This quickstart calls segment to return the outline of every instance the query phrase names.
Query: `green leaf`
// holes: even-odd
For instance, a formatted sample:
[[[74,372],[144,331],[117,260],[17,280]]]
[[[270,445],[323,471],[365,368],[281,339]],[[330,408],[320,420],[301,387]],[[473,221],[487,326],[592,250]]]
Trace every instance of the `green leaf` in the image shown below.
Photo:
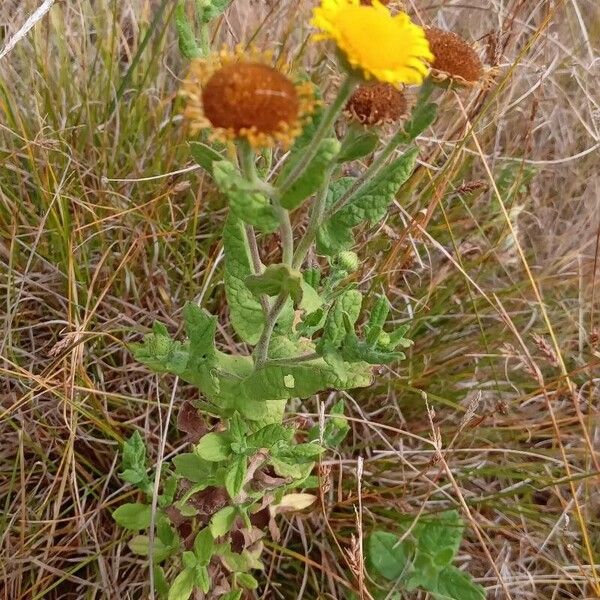
[[[341,149],[337,157],[337,162],[341,164],[345,162],[353,161],[368,155],[374,152],[379,143],[379,135],[365,130],[361,127],[356,127],[352,125],[342,143]]]
[[[371,565],[377,572],[390,581],[395,581],[404,575],[410,567],[410,552],[409,545],[405,542],[400,543],[398,535],[383,531],[375,531],[368,537],[367,548],[368,559]]]
[[[189,59],[200,58],[203,54],[196,41],[193,29],[187,17],[185,9],[185,1],[180,1],[175,10],[175,24],[178,36],[179,49],[184,58]]]
[[[280,442],[290,442],[294,434],[294,430],[292,428],[288,428],[276,423],[273,423],[266,426],[247,437],[247,443],[249,447],[257,449],[266,448],[268,449]]]
[[[422,133],[431,125],[433,124],[437,117],[437,105],[434,103],[430,103],[425,101],[421,101],[416,103],[415,107],[409,119],[404,126],[404,130],[406,135],[402,141],[404,143],[408,143],[416,138]]]
[[[237,582],[243,587],[247,589],[251,589],[252,590],[257,589],[258,585],[258,581],[249,573],[236,573],[235,577]]]
[[[206,483],[206,487],[214,485],[214,463],[204,460],[195,453],[183,453],[174,457],[172,461],[177,474],[194,483]]]
[[[187,568],[195,568],[198,563],[197,559],[194,553],[190,551],[184,551],[182,554],[182,559],[183,565]]]
[[[248,428],[238,413],[237,412],[232,415],[230,420],[229,427],[229,432],[231,436],[233,441],[240,443],[241,442],[245,442]]]
[[[302,298],[299,307],[302,310],[307,314],[312,314],[318,310],[323,306],[324,302],[323,300],[314,287],[309,284],[303,279],[301,282],[302,294]]]
[[[321,142],[316,153],[303,172],[293,184],[290,188],[285,191],[280,200],[282,206],[288,210],[292,210],[298,207],[307,198],[313,194],[324,185],[328,172],[328,168],[340,150],[340,142],[333,138],[327,138]],[[295,162],[292,156],[282,171],[281,176],[284,181],[288,174],[292,169]],[[304,151],[302,149],[297,152]]]
[[[379,222],[385,216],[399,189],[412,173],[418,152],[416,147],[408,150],[401,156],[385,166],[365,188],[343,206],[339,207],[328,220],[324,223],[319,232],[317,248],[319,252],[328,255],[336,254],[351,247],[353,243],[352,229],[358,225],[366,221],[373,225]]]
[[[233,506],[225,506],[212,516],[209,526],[213,538],[219,537],[229,532],[234,522],[237,515],[237,508]]]
[[[256,344],[264,327],[265,321],[263,310],[261,305],[245,283],[246,278],[253,274],[248,244],[243,222],[231,214],[227,218],[223,232],[223,239],[225,254],[225,267],[224,280],[231,323],[235,331],[243,341],[252,344]]]
[[[113,518],[117,524],[125,529],[137,531],[148,528],[150,526],[151,516],[151,506],[139,503],[127,503],[117,508],[112,514]]]
[[[329,220],[321,224],[317,234],[317,241],[316,248],[318,254],[328,256],[336,256],[340,251],[353,246],[353,240],[352,231],[345,227],[336,227],[336,223]],[[331,183],[327,196],[326,205],[328,211],[356,184],[356,178],[345,177],[337,180]]]
[[[188,600],[192,593],[195,581],[195,572],[194,568],[190,568],[188,567],[179,573],[173,582],[169,591],[168,600]]]
[[[189,142],[190,151],[193,158],[197,163],[200,166],[207,172],[212,175],[213,169],[213,163],[223,160],[223,156],[220,153],[210,146],[202,142],[193,142]]]
[[[336,300],[332,308],[329,312],[324,326],[322,338],[317,346],[317,351],[322,353],[332,348],[334,349],[339,348],[346,334],[346,330],[344,322],[344,314],[346,314],[351,323],[354,324],[359,316],[362,304],[362,294],[357,290],[347,290],[340,295]]]
[[[193,367],[211,360],[215,357],[215,349],[214,342],[217,324],[217,318],[201,308],[195,303],[189,302],[184,307],[183,312],[185,328],[189,339],[189,350],[193,363]]]
[[[162,486],[162,492],[158,498],[158,505],[163,508],[173,503],[173,500],[176,492],[177,486],[177,479],[174,474],[169,472],[169,476],[163,481]]]
[[[220,597],[220,600],[240,600],[243,590],[239,589],[241,590],[234,590],[227,593]]]
[[[421,517],[413,529],[412,533],[417,543],[418,553],[424,553],[431,557],[434,563],[440,567],[450,564],[458,551],[463,536],[464,524],[457,510],[450,510],[438,515]]]
[[[299,481],[306,479],[310,474],[315,463],[291,464],[272,456],[269,460],[269,462],[273,467],[277,475]]]
[[[178,537],[176,533],[172,528],[166,518],[161,516],[161,518],[157,519],[157,538],[167,547],[175,546],[178,541]]]
[[[125,481],[135,485],[140,489],[147,491],[150,484],[149,478],[146,472],[146,449],[145,444],[138,430],[136,430],[129,439],[124,444],[123,448],[122,469],[121,478]]]
[[[203,566],[208,565],[213,555],[214,549],[214,540],[209,527],[204,527],[196,536],[194,542],[194,551],[198,564]]]
[[[321,272],[319,268],[307,268],[303,273],[303,277],[306,283],[310,286],[316,290],[320,282],[321,278]]]
[[[167,333],[163,333],[163,326],[156,322],[152,333],[146,335],[142,344],[131,344],[131,350],[135,359],[146,365],[154,371],[160,373],[168,372],[177,375],[182,375],[186,370],[189,358],[189,354],[183,344],[179,342],[171,340]]]
[[[239,456],[232,464],[227,471],[225,478],[225,486],[228,493],[231,498],[234,499],[241,493],[244,485],[247,472],[247,458],[244,456]]]
[[[220,433],[212,432],[203,436],[195,448],[195,451],[199,457],[207,461],[216,462],[226,460],[232,455],[231,444],[231,437],[226,433]]]
[[[439,573],[436,588],[430,590],[436,600],[485,600],[486,594],[485,589],[481,586],[472,581],[470,575],[462,571],[451,565],[448,565]]]
[[[387,298],[383,295],[380,295],[377,299],[371,312],[367,328],[366,340],[368,344],[374,346],[379,338],[389,314],[389,303]]]
[[[164,570],[160,566],[155,564],[150,567],[153,569],[155,588],[158,595],[160,599],[166,598],[169,591],[169,587]]]
[[[336,227],[353,227],[365,221],[373,225],[380,221],[384,217],[398,190],[411,174],[418,154],[418,149],[413,148],[408,150],[401,156],[384,167],[368,186],[351,201],[333,214],[332,221]]]
[[[309,462],[313,462],[325,449],[317,443],[313,442],[309,443],[299,444],[292,446],[287,445],[280,449],[274,450],[274,455],[277,459],[282,460],[289,464],[303,464]]]
[[[201,14],[201,18],[204,23],[208,23],[225,12],[233,0],[197,0],[202,8]]]
[[[256,226],[260,230],[267,233],[275,231],[279,223],[272,205],[264,195],[256,191],[252,184],[244,179],[234,165],[228,161],[222,160],[213,162],[213,177],[220,191],[228,197],[231,212],[237,217],[246,223]]]
[[[290,295],[295,305],[298,305],[302,299],[303,293],[303,280],[300,272],[292,269],[287,265],[283,264],[271,264],[259,275],[250,275],[245,279],[245,283],[248,288],[253,294],[257,298],[264,294],[271,296],[275,296],[281,293],[286,293]]]
[[[211,582],[207,567],[206,565],[199,565],[194,569],[195,581],[195,585],[205,594],[209,592]]]
[[[347,333],[342,345],[340,353],[343,359],[351,363],[362,361],[374,365],[381,365],[404,359],[405,355],[401,352],[396,352],[383,348],[374,347],[367,342],[359,339],[351,328],[351,324],[347,320]]]
[[[145,556],[149,556],[149,536],[145,535],[136,535],[129,541],[128,545],[132,552],[138,555]],[[160,563],[170,555],[172,549],[164,544],[163,544],[161,540],[155,537],[152,552],[154,562]]]

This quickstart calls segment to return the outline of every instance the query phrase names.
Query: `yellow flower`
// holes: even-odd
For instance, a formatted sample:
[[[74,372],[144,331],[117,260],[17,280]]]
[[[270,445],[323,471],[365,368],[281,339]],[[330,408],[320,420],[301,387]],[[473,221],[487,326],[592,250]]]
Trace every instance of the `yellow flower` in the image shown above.
[[[224,51],[218,57],[213,56],[210,60],[193,60],[188,77],[184,83],[182,94],[187,100],[185,114],[193,133],[204,128],[210,129],[212,138],[223,141],[245,139],[254,147],[269,147],[279,143],[288,147],[301,130],[304,119],[314,110],[314,97],[311,84],[296,84],[279,70],[269,64],[270,56],[253,52],[248,56],[239,51],[233,54]]]
[[[338,47],[352,67],[361,71],[365,79],[375,79],[396,85],[405,84],[420,84],[429,72],[428,63],[434,59],[423,29],[412,22],[407,14],[402,13],[392,16],[388,8],[378,0],[372,0],[372,5],[368,6],[361,4],[361,0],[321,0],[321,5],[313,10],[312,24],[323,32],[317,35],[316,39],[333,39]]]

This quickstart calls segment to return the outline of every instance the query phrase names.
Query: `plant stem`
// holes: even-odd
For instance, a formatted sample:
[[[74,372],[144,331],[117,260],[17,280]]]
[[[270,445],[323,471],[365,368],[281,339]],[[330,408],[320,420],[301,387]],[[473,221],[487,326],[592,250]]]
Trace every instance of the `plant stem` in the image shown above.
[[[265,365],[280,365],[282,366],[293,365],[318,359],[322,356],[316,352],[310,353],[293,357],[276,359],[268,359],[265,363]]]
[[[276,201],[274,205],[276,215],[280,223],[280,235],[282,246],[282,262],[287,265],[291,266],[294,253],[293,232],[289,212],[285,209]]]
[[[254,351],[255,359],[255,368],[263,366],[267,359],[270,340],[276,323],[280,313],[288,297],[288,293],[280,293],[274,303],[268,315],[267,316],[265,325]]]
[[[357,76],[348,74],[342,83],[334,101],[327,109],[323,115],[319,124],[311,141],[302,154],[299,160],[294,166],[284,181],[278,186],[282,194],[290,188],[302,173],[315,155],[319,147],[321,142],[329,132],[342,109],[346,103],[358,82]]]
[[[252,262],[253,272],[258,275],[262,273],[263,269],[263,265],[260,256],[254,228],[250,225],[245,225],[244,230],[246,238],[246,242]],[[267,317],[270,309],[269,301],[267,295],[261,295],[260,301],[265,317]]]
[[[302,238],[294,255],[292,263],[293,268],[298,269],[304,261],[313,242],[316,237],[319,227],[322,222],[325,211],[326,203],[330,180],[333,168],[330,168],[326,174],[323,186],[313,205],[308,226],[303,238]]]

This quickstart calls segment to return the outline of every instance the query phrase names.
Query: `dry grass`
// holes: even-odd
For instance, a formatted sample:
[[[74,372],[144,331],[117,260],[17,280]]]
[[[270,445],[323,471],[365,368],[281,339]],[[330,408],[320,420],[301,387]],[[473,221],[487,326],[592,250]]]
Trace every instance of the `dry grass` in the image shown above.
[[[361,504],[361,528],[393,527],[400,517],[457,505],[470,525],[459,560],[488,590],[489,598],[600,598],[598,470],[600,354],[597,281],[600,120],[600,10],[595,0],[536,1],[409,2],[422,21],[453,29],[472,40],[497,71],[488,91],[445,94],[440,122],[420,141],[423,164],[410,195],[400,200],[379,235],[361,240],[366,261],[361,284],[389,291],[398,319],[414,314],[414,346],[407,361],[385,372],[374,388],[347,396],[354,429],[340,452],[322,465],[331,477],[321,510],[286,521],[280,545],[270,545],[259,598],[343,598],[356,584],[344,557],[357,556],[355,507]],[[109,512],[133,492],[116,478],[119,443],[138,427],[156,453],[167,428],[166,415],[172,396],[176,406],[195,391],[151,374],[132,360],[125,347],[157,317],[175,331],[183,302],[194,297],[222,318],[223,344],[236,345],[228,332],[221,284],[220,230],[225,208],[205,194],[206,182],[189,161],[175,93],[184,70],[169,19],[174,3],[145,0],[75,0],[59,2],[0,63],[0,572],[2,599],[148,598],[146,566],[130,553]],[[215,43],[255,39],[265,44],[282,39],[284,52],[311,67],[314,79],[335,86],[332,58],[306,50],[308,2],[237,0],[215,35]],[[9,39],[41,2],[5,0],[0,7],[0,41]],[[293,408],[313,420],[325,396]],[[166,454],[179,449],[177,432],[170,426]],[[357,460],[365,459],[359,488]]]

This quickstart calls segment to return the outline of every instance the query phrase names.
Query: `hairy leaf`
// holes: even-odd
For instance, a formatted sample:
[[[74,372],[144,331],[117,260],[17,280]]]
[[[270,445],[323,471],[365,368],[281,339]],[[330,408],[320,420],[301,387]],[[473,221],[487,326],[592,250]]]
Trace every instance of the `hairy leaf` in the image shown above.
[[[245,279],[245,283],[249,290],[258,298],[262,295],[275,296],[281,293],[288,293],[296,306],[302,299],[303,294],[302,277],[300,272],[292,269],[288,265],[282,264],[274,264],[269,266],[259,275],[250,275]]]
[[[375,151],[379,143],[379,136],[373,132],[365,131],[363,127],[358,127],[352,126],[344,139],[339,153],[335,160],[340,163],[353,161],[368,155]]]
[[[200,5],[202,5],[201,18],[204,23],[208,23],[225,12],[233,0],[200,0]]]
[[[340,142],[333,138],[327,138],[322,141],[315,155],[305,169],[302,174],[282,196],[280,200],[282,206],[288,210],[292,210],[298,207],[307,198],[316,192],[324,184],[329,166],[340,150]],[[282,170],[282,178],[285,179],[295,161],[293,159],[288,161],[289,167]]]
[[[196,41],[193,29],[187,17],[185,9],[185,2],[180,1],[175,9],[175,23],[178,36],[178,41],[180,52],[184,58],[189,59],[200,58],[203,54]]]
[[[125,481],[135,485],[140,489],[146,492],[149,492],[150,481],[146,471],[146,446],[138,430],[136,430],[129,439],[125,442],[123,447],[122,468],[121,478]]]
[[[247,240],[243,222],[231,213],[227,218],[223,232],[223,239],[225,254],[225,267],[224,280],[231,323],[234,329],[243,341],[252,344],[256,344],[264,326],[265,321],[262,307],[260,303],[246,285],[246,278],[253,274]]]
[[[344,320],[344,313],[352,325],[356,322],[359,316],[362,304],[362,294],[357,290],[347,290],[340,295],[335,301],[327,316],[323,330],[323,335],[317,346],[317,350],[322,353],[339,348],[346,334],[346,330]]]
[[[334,204],[334,213],[322,226],[319,232],[317,250],[321,253],[328,255],[333,255],[351,247],[353,243],[352,229],[363,222],[368,222],[373,225],[380,221],[386,214],[389,207],[401,186],[408,178],[413,170],[418,150],[413,148],[407,151],[401,156],[384,167],[367,186],[343,206],[336,209]]]
[[[227,160],[214,161],[212,166],[214,179],[221,192],[228,197],[231,212],[237,217],[246,223],[256,226],[259,230],[269,233],[275,231],[279,225],[273,207],[265,196],[255,190],[251,183],[245,180],[234,165]]]
[[[212,175],[213,171],[213,164],[219,161],[223,161],[224,157],[216,150],[212,147],[202,142],[192,141],[189,144],[191,154],[196,163],[204,169],[208,173]]]

